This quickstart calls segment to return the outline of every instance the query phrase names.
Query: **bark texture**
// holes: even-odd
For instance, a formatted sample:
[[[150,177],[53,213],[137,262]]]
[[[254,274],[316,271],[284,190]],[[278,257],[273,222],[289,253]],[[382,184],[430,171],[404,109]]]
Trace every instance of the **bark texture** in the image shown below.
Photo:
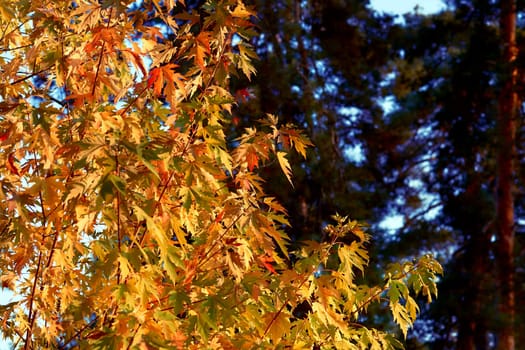
[[[498,336],[498,350],[515,350],[514,324],[515,320],[515,291],[514,286],[515,282],[514,249],[514,203],[513,190],[516,120],[518,104],[518,97],[515,89],[518,72],[515,63],[517,55],[516,38],[516,0],[501,0],[501,11],[500,26],[503,49],[503,62],[504,70],[501,94],[499,100],[499,114],[498,119],[499,133],[497,199],[497,229],[498,233],[497,248],[497,259],[499,268],[500,298],[501,327]]]

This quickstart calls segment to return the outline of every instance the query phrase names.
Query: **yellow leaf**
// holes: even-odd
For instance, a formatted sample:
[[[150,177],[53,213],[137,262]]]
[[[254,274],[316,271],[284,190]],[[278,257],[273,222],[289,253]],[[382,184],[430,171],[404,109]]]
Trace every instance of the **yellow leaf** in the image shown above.
[[[408,311],[408,313],[412,321],[415,321],[416,319],[417,313],[419,312],[419,308],[415,300],[410,296],[408,296],[407,299],[406,303],[406,307]]]
[[[289,316],[280,311],[275,313],[271,313],[266,315],[265,319],[268,329],[268,334],[274,345],[275,344],[279,344],[279,342],[285,334],[290,328],[290,321]]]
[[[15,16],[11,8],[3,1],[1,1],[0,4],[0,14],[4,21],[8,23],[9,21],[15,17]]]
[[[408,329],[408,328],[412,326],[412,323],[405,307],[398,302],[393,302],[395,303],[390,303],[390,308],[395,322],[398,324],[402,331],[405,338],[406,340]]]
[[[286,158],[286,153],[284,152],[279,152],[281,151],[277,152],[277,157],[281,168],[283,172],[292,186],[293,188],[293,184],[291,178],[292,174],[291,167],[288,160]]]
[[[179,242],[182,249],[187,245],[187,241],[184,233],[180,226],[180,222],[177,216],[172,216],[171,219],[171,225],[176,237],[178,242]]]
[[[121,256],[119,256],[117,260],[119,265],[121,275],[123,279],[125,279],[130,275],[133,270],[133,269],[129,262],[125,257]]]
[[[256,14],[255,12],[248,9],[246,7],[242,2],[239,2],[232,13],[231,13],[233,17],[244,18],[248,18],[251,16],[256,16]]]

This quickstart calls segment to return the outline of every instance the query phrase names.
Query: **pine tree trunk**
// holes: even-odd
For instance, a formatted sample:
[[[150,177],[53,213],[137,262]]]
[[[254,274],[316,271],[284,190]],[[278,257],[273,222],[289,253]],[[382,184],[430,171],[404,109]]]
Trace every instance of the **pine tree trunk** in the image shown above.
[[[497,260],[499,268],[501,326],[498,336],[498,350],[515,350],[514,323],[515,319],[514,262],[514,207],[513,188],[515,144],[515,137],[516,131],[515,122],[518,105],[517,95],[515,88],[517,73],[515,62],[517,56],[516,37],[516,0],[501,0],[501,11],[500,26],[503,49],[503,64],[504,68],[502,88],[499,100],[498,133],[498,163],[497,200]]]

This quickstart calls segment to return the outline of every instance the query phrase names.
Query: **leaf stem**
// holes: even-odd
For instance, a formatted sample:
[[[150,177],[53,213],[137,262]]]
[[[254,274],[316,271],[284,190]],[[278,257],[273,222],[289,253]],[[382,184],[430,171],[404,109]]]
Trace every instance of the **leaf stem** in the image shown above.
[[[96,86],[99,73],[102,61],[104,54],[106,41],[103,41],[98,62],[92,89],[91,94],[93,97],[95,94]],[[109,16],[106,28],[109,28],[111,21],[112,12],[112,8],[110,8]]]
[[[40,70],[36,72],[34,72],[26,76],[14,81],[8,84],[12,86],[22,82],[44,72],[49,70],[54,67],[54,64],[50,65],[50,66]]]
[[[40,273],[42,258],[42,251],[40,251],[39,254],[34,279],[32,286],[29,305],[28,310],[28,321],[29,325],[26,331],[26,337],[24,346],[24,350],[30,349],[31,340],[32,336],[32,330],[35,318],[36,318],[36,309],[33,313],[34,298],[35,298],[37,283],[38,285],[38,278]]]
[[[202,266],[214,256],[216,254],[210,254],[211,252],[222,240],[226,234],[238,221],[244,214],[244,209],[232,222],[217,239],[215,239],[211,247],[205,252],[203,260],[200,261],[196,268],[197,269],[198,269]]]
[[[98,316],[95,315],[95,317],[83,327],[76,332],[64,343],[57,348],[60,350],[66,349],[67,345],[69,345],[73,340],[78,338],[87,328],[91,327],[95,324],[98,319]]]
[[[266,336],[270,329],[272,325],[280,314],[282,313],[285,307],[289,302],[292,296],[290,294],[283,303],[279,309],[268,323],[263,334],[261,337],[262,340]],[[323,252],[323,256],[321,256],[320,262],[324,262],[333,246],[337,243],[337,237],[333,237],[328,248]],[[317,267],[314,267],[312,271],[306,275],[296,289],[298,290],[310,279],[314,272]]]
[[[36,318],[37,310],[33,311],[34,302],[38,281],[42,267],[43,252],[44,246],[45,235],[43,235],[41,245],[39,248],[39,253],[33,283],[32,285],[30,299],[28,309],[28,327],[26,333],[26,337],[24,346],[24,350],[28,350],[31,342],[32,334],[32,329]],[[45,229],[47,226],[47,218],[44,204],[43,200],[42,191],[39,191],[39,199],[41,210],[41,215],[42,227]],[[36,153],[33,153],[33,158],[35,162],[36,169],[35,170],[37,176],[41,177],[40,171],[37,165]]]

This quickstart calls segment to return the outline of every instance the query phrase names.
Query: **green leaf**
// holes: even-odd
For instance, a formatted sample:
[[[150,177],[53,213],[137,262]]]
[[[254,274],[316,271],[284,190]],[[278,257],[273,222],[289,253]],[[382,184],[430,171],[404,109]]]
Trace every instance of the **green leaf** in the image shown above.
[[[396,303],[401,299],[407,300],[408,296],[409,293],[408,288],[404,283],[403,281],[399,280],[393,280],[391,281],[390,282],[390,288],[387,293],[389,298],[392,303]]]
[[[186,305],[191,305],[191,300],[187,292],[185,291],[181,291],[177,290],[172,292],[171,292],[169,296],[169,304],[173,307],[173,311],[175,315],[180,315],[185,309]]]
[[[148,142],[143,144],[137,146],[137,155],[138,157],[141,161],[152,173],[160,182],[161,179],[155,167],[151,164],[150,160],[156,160],[160,159],[155,152],[152,151],[144,148],[148,146]]]
[[[109,174],[107,178],[113,185],[115,189],[119,192],[124,195],[126,195],[126,184],[123,179],[113,174]]]
[[[241,69],[245,76],[250,79],[253,73],[254,75],[256,71],[251,62],[251,59],[256,59],[257,55],[254,51],[245,44],[241,43],[238,47],[240,55],[238,58],[238,65]]]

